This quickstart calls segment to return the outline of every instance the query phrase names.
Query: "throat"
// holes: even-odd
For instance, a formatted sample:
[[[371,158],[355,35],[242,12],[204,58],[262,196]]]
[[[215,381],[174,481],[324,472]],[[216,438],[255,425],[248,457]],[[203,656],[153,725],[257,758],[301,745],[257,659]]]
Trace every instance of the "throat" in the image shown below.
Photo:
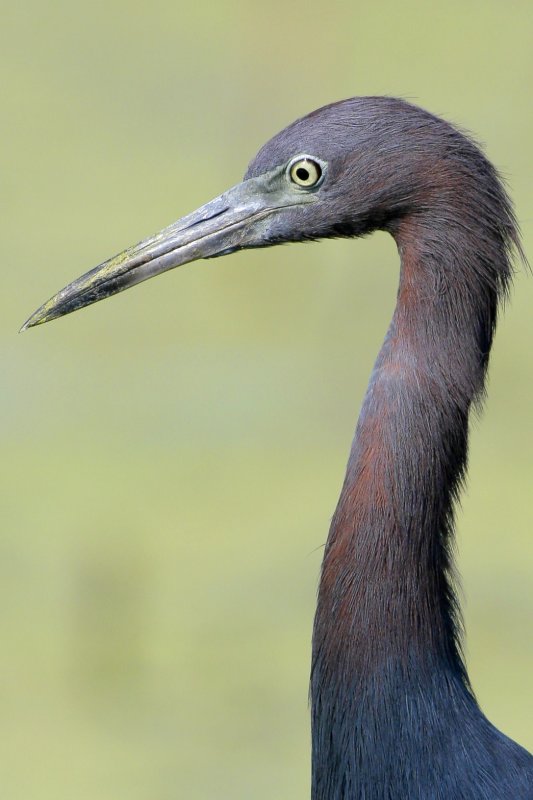
[[[382,760],[402,748],[407,762],[410,748],[418,749],[420,731],[428,731],[458,703],[475,707],[461,655],[459,637],[460,623],[453,590],[451,555],[454,504],[466,466],[469,411],[482,392],[496,309],[496,291],[451,280],[451,265],[444,254],[438,263],[397,235],[402,265],[397,307],[370,382],[359,419],[341,495],[331,525],[323,563],[314,631],[311,688],[313,739],[313,796],[316,800],[351,797],[342,787],[367,778],[371,787],[374,773],[397,775],[398,769]]]
[[[461,669],[456,642],[455,607],[451,585],[449,548],[452,525],[452,503],[466,462],[468,409],[458,406],[444,386],[406,350],[397,353],[393,327],[378,358],[362,409],[339,502],[333,518],[323,563],[315,632],[316,658],[324,658],[332,669],[338,659],[343,673],[362,680],[368,675],[376,676],[384,663],[394,659],[406,665],[414,656],[422,662],[437,659]]]

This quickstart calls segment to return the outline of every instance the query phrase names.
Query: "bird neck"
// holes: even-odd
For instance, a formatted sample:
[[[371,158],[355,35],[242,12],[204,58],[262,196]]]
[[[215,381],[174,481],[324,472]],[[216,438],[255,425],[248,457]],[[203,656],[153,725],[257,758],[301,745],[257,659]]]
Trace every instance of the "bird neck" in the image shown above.
[[[498,295],[498,282],[489,280],[474,230],[467,236],[460,222],[450,221],[441,242],[453,240],[454,248],[438,247],[435,220],[420,220],[394,228],[401,259],[401,273],[396,310],[374,368],[360,415],[340,498],[333,518],[324,557],[314,629],[311,692],[313,732],[313,797],[317,799],[353,797],[340,789],[359,775],[386,774],[383,758],[402,749],[407,760],[414,728],[427,732],[436,715],[460,701],[474,705],[460,651],[458,613],[451,581],[451,541],[454,503],[466,465],[468,420],[471,404],[481,396],[494,326]],[[499,257],[508,264],[503,249]]]

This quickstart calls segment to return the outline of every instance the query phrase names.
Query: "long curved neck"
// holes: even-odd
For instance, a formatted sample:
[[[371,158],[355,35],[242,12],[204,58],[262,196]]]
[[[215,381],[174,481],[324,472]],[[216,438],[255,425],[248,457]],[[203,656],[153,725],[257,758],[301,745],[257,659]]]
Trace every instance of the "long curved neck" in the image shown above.
[[[414,741],[458,700],[474,705],[460,653],[458,617],[450,575],[450,551],[454,503],[466,466],[469,409],[481,394],[495,321],[498,287],[481,268],[477,235],[451,220],[439,239],[435,220],[418,218],[394,229],[401,258],[401,276],[395,313],[373,372],[357,426],[342,492],[331,525],[322,570],[314,631],[311,688],[313,739],[313,799],[318,800],[379,796],[355,792],[391,771],[390,781],[399,770],[385,760],[397,752],[408,764],[410,751],[422,744]]]

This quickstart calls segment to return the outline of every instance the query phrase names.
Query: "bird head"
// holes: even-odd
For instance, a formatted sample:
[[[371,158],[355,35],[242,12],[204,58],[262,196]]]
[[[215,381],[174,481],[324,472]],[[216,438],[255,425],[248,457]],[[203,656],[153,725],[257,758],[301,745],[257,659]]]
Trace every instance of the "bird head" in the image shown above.
[[[242,182],[163,230],[96,267],[62,289],[27,320],[23,329],[49,321],[105,298],[161,273],[194,260],[217,257],[243,249],[270,246],[278,243],[311,240],[327,237],[358,236],[379,228],[387,228],[413,207],[413,197],[421,194],[417,182],[424,171],[420,165],[436,127],[455,132],[446,123],[403,101],[390,98],[352,98],[320,109],[296,121],[265,144],[250,164]]]

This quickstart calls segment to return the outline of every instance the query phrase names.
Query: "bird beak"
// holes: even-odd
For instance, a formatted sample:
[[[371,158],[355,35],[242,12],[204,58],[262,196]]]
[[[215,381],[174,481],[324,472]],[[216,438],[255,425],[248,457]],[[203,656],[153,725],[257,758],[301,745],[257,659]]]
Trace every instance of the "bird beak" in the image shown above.
[[[103,263],[69,284],[38,309],[25,323],[21,330],[47,322],[115,294],[163,272],[195,260],[224,255],[240,249],[268,244],[268,235],[272,214],[294,206],[314,201],[313,195],[292,188],[287,181],[284,166],[244,181],[205,205],[156,234]]]

